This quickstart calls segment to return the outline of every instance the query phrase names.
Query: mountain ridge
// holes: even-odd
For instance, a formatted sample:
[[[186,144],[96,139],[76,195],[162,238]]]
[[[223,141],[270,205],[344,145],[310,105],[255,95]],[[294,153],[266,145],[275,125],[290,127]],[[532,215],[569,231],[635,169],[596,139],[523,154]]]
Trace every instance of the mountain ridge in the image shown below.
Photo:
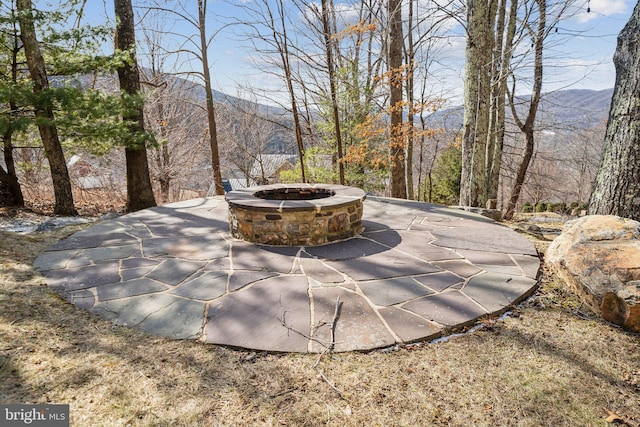
[[[549,92],[542,95],[537,116],[537,122],[544,125],[544,129],[558,127],[567,128],[567,127],[588,129],[606,123],[608,117],[611,100],[613,93],[613,88],[603,90],[577,89],[569,89]],[[453,107],[438,111],[429,116],[427,122],[429,126],[441,128],[451,131],[461,129],[463,124],[463,104]],[[529,96],[519,96],[517,110],[521,117],[525,116],[528,106]],[[507,114],[508,120],[513,121],[510,109],[507,106]]]
[[[550,130],[556,132],[565,129],[588,129],[606,124],[608,117],[610,105],[614,88],[600,90],[582,89],[566,89],[544,93],[541,98],[536,121],[539,129]],[[239,106],[243,104],[255,104],[259,113],[276,121],[281,121],[285,126],[292,121],[290,112],[284,108],[243,99],[214,89],[213,94],[214,102],[230,106]],[[439,128],[449,131],[457,131],[463,127],[463,105],[459,105],[437,111],[426,118],[427,127]],[[204,102],[206,98],[205,89],[201,83],[175,75],[167,74],[163,76],[173,81],[171,85],[181,86],[197,101]],[[529,95],[516,97],[518,104],[516,108],[520,117],[524,117],[527,111]],[[79,78],[75,79],[81,87],[90,87],[89,75],[87,79]],[[513,118],[507,105],[507,121],[513,123]],[[284,147],[291,144],[280,144],[273,140],[269,145]],[[52,78],[54,85],[63,84],[62,79]]]

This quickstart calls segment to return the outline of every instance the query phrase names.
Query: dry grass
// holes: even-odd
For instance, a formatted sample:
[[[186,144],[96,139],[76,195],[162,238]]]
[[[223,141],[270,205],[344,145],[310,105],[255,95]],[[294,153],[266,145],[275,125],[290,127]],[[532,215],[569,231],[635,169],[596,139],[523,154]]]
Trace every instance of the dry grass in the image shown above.
[[[395,351],[339,354],[323,358],[319,367],[343,394],[343,399],[322,380],[314,369],[318,355],[276,355],[233,350],[192,342],[158,338],[136,330],[115,326],[67,303],[51,292],[31,266],[32,259],[50,243],[78,229],[69,228],[48,233],[36,233],[25,236],[0,232],[0,403],[70,403],[72,426],[141,426],[328,425],[332,426],[371,425],[468,425],[569,426],[605,425],[610,410],[628,425],[640,425],[640,338],[580,313],[580,305],[548,274],[539,292],[506,320],[489,322],[482,330],[438,344],[417,345]]]

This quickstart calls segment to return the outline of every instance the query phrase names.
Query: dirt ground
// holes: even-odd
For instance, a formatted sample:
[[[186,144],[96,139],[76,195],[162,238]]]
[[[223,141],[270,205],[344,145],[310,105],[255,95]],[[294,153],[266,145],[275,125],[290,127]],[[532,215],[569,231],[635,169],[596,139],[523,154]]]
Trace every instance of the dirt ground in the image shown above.
[[[385,426],[483,426],[590,426],[619,425],[640,426],[640,335],[628,333],[591,316],[555,277],[544,271],[539,290],[504,319],[485,319],[477,331],[434,343],[421,343],[384,351],[319,356],[303,354],[267,354],[155,337],[126,327],[118,327],[68,303],[46,287],[42,277],[31,266],[33,259],[47,246],[87,225],[77,225],[46,232],[17,233],[0,231],[0,403],[68,403],[73,426],[217,426],[273,425]],[[537,246],[543,251],[548,242],[538,241]]]

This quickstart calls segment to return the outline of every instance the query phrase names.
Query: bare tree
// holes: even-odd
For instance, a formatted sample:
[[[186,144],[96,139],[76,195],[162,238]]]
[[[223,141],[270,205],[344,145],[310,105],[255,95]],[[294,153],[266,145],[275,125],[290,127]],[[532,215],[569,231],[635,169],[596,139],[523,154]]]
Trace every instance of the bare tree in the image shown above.
[[[448,38],[444,29],[458,12],[457,8],[447,5],[449,10],[445,11],[443,6],[410,0],[408,6],[408,17],[406,21],[405,56],[405,87],[408,110],[408,119],[406,124],[407,150],[407,194],[409,199],[415,198],[414,189],[414,171],[418,173],[417,184],[419,190],[423,184],[423,173],[431,170],[436,155],[443,146],[434,138],[438,132],[427,124],[427,118],[441,107],[444,101],[441,97],[434,95],[432,88],[438,80],[432,71],[432,67],[436,62],[437,57]],[[434,143],[434,147],[428,147],[427,144],[430,140]],[[417,160],[413,149],[417,145]],[[415,123],[417,115],[419,124]]]
[[[505,134],[505,122],[507,81],[511,64],[516,33],[517,21],[518,0],[510,0],[509,12],[507,16],[507,0],[499,0],[498,14],[497,18],[492,66],[492,79],[488,134],[485,157],[486,181],[484,185],[484,198],[488,201],[493,199],[497,203],[500,175]]]
[[[150,150],[150,170],[152,179],[159,184],[159,196],[164,203],[168,202],[175,198],[175,186],[180,184],[185,188],[194,188],[194,173],[205,160],[207,143],[206,132],[206,111],[193,106],[199,105],[195,95],[199,87],[193,82],[150,69],[143,73],[145,80],[157,86],[147,95],[145,105],[145,115],[147,128],[153,132],[158,139],[159,145]]]
[[[343,158],[343,149],[342,134],[340,128],[340,117],[336,89],[336,72],[334,62],[334,51],[332,39],[334,35],[330,25],[330,14],[333,8],[333,2],[330,0],[322,0],[322,18],[325,46],[327,66],[329,77],[330,93],[337,150],[339,177],[339,184],[345,185],[345,178]]]
[[[414,190],[413,165],[415,132],[414,131],[414,121],[417,110],[415,106],[414,91],[414,86],[416,65],[415,60],[416,49],[413,36],[414,30],[414,19],[415,15],[414,8],[414,0],[408,0],[407,37],[404,51],[405,63],[405,67],[407,71],[406,84],[406,97],[409,108],[407,139],[406,160],[407,198],[411,200],[415,199]]]
[[[513,73],[511,87],[507,90],[511,113],[517,127],[525,137],[525,148],[513,182],[511,191],[505,210],[504,219],[512,219],[521,191],[526,178],[529,165],[535,150],[535,143],[536,119],[542,94],[543,74],[543,54],[545,42],[557,24],[565,15],[573,0],[563,0],[556,3],[547,3],[547,0],[535,0],[534,3],[527,3],[526,17],[531,18],[523,20],[523,28],[527,36],[521,40],[530,42],[533,53],[533,84],[526,111],[524,119],[520,118],[520,103],[515,95],[517,79]]]
[[[596,175],[598,170],[599,162],[602,156],[602,144],[604,140],[604,127],[596,127],[579,132],[572,143],[567,144],[569,148],[566,158],[563,159],[562,163],[567,174],[573,182],[574,186],[567,185],[573,200],[581,203],[588,201]],[[564,182],[560,176],[556,182]]]
[[[330,151],[334,166],[339,176],[346,173],[345,181],[356,184],[363,172],[355,171],[363,165],[353,161],[350,150],[361,141],[358,137],[358,126],[362,124],[368,115],[377,109],[376,88],[379,84],[377,77],[385,59],[375,50],[384,44],[378,18],[383,1],[372,0],[336,7],[332,1],[327,1],[324,10],[313,1],[296,0],[302,19],[298,31],[302,34],[295,54],[303,68],[302,79],[298,84],[319,111],[319,119],[315,120],[316,147],[321,151]],[[326,142],[326,149],[320,146]]]
[[[198,28],[200,36],[200,49],[201,59],[203,66],[203,78],[205,83],[207,114],[209,127],[212,162],[214,177],[215,192],[219,195],[224,194],[224,188],[222,182],[218,145],[215,112],[208,57],[208,50],[210,42],[207,38],[206,26],[207,4],[207,0],[198,0]]]
[[[221,146],[224,161],[242,174],[245,186],[255,185],[255,183],[262,183],[267,181],[267,166],[265,162],[269,139],[275,135],[279,135],[280,125],[269,119],[268,110],[263,112],[263,108],[254,100],[243,100],[237,98],[232,102],[230,101],[219,107],[221,112],[220,133],[225,144]]]
[[[463,168],[461,188],[461,204],[479,206],[491,200],[493,205],[497,202],[505,137],[505,98],[509,98],[511,111],[516,126],[525,137],[525,147],[509,199],[514,198],[515,202],[508,202],[506,217],[512,215],[525,179],[528,166],[534,152],[534,136],[536,115],[541,96],[542,81],[543,47],[553,29],[571,7],[573,0],[561,0],[554,2],[531,0],[520,1],[516,0],[468,0],[467,5],[467,60],[465,80],[465,110],[463,148]],[[532,94],[526,107],[521,107],[522,101],[515,94],[517,84],[521,86],[530,81]],[[508,78],[512,78],[510,95],[507,85]],[[518,55],[514,54],[516,47],[520,47]],[[534,70],[531,77],[526,70]]]
[[[536,0],[536,4],[538,9],[537,28],[532,38],[532,42],[534,46],[534,83],[527,114],[525,120],[520,119],[516,107],[514,88],[512,88],[509,94],[509,104],[511,108],[512,115],[518,127],[525,136],[525,148],[522,160],[516,174],[507,206],[505,211],[504,218],[508,220],[512,218],[517,204],[535,146],[534,131],[535,121],[542,91],[543,63],[543,45],[547,26],[546,19],[546,15],[547,9],[546,0]]]
[[[302,122],[299,103],[299,96],[294,87],[295,58],[291,38],[289,34],[291,27],[288,21],[286,4],[285,0],[259,0],[243,6],[248,14],[253,17],[254,21],[241,23],[250,29],[247,38],[255,50],[263,54],[272,65],[276,65],[280,72],[279,77],[285,82],[289,105],[289,109],[293,119],[293,125],[298,152],[298,156],[301,168],[301,181],[306,182],[305,166],[304,161],[305,148],[303,138]],[[272,68],[268,72],[273,72]]]
[[[140,57],[146,57],[147,68],[141,70],[142,83],[153,88],[152,93],[147,93],[145,101],[145,127],[151,130],[160,137],[159,145],[153,148],[151,168],[152,179],[158,182],[160,186],[159,196],[162,203],[168,203],[170,196],[170,188],[174,175],[171,166],[173,158],[169,141],[169,120],[176,118],[168,111],[174,109],[178,103],[178,99],[173,97],[173,91],[168,88],[175,82],[168,82],[163,70],[167,56],[161,48],[163,40],[160,28],[152,28],[143,20],[142,29],[144,43],[138,45],[138,53]],[[172,123],[172,128],[177,124]],[[154,25],[159,23],[155,20]]]
[[[174,49],[163,46],[158,46],[159,49],[170,55],[176,55],[176,58],[185,55],[199,63],[202,71],[193,71],[185,72],[201,79],[205,90],[205,105],[207,116],[207,137],[210,146],[214,188],[217,195],[225,194],[222,181],[216,112],[209,58],[209,50],[217,34],[226,26],[221,26],[212,33],[208,30],[207,21],[211,18],[207,8],[208,6],[207,0],[198,0],[196,13],[189,9],[190,3],[185,1],[161,2],[155,1],[152,6],[146,6],[144,9],[150,12],[160,13],[168,17],[172,18],[193,28],[196,33],[190,34],[174,31],[170,28],[154,30],[158,32],[166,33],[181,40],[180,46]],[[185,73],[184,71],[177,71],[176,74]]]

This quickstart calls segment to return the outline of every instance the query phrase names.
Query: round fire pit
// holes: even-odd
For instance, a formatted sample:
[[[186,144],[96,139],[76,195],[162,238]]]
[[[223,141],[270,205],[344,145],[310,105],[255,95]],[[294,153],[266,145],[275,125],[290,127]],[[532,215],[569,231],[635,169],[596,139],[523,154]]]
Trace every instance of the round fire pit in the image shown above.
[[[225,198],[229,206],[229,219],[230,231],[235,238],[262,244],[285,246],[312,246],[349,238],[359,234],[362,230],[361,218],[365,193],[360,189],[346,186],[325,184],[276,184],[247,188],[229,192]]]

